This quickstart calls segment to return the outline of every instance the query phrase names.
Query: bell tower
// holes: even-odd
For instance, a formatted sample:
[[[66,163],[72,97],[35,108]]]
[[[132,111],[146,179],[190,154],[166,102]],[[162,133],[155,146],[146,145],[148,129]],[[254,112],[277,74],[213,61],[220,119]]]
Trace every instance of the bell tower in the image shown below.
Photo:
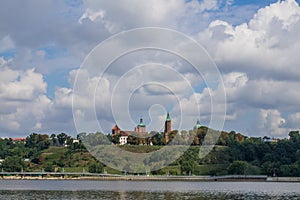
[[[135,129],[135,132],[141,133],[145,133],[146,131],[146,126],[143,122],[143,119],[144,118],[140,117],[140,122]]]
[[[170,133],[172,129],[171,126],[171,119],[169,113],[168,111],[165,123],[165,126],[164,131],[166,143],[170,142],[169,141],[169,135],[168,137],[169,131]]]

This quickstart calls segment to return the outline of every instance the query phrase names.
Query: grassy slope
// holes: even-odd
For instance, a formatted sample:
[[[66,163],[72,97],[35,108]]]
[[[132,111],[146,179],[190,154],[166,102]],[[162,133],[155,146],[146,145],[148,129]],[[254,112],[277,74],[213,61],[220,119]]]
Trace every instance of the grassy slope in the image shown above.
[[[88,171],[88,167],[90,163],[95,162],[94,158],[89,152],[82,150],[78,150],[69,155],[67,147],[51,147],[48,149],[43,151],[41,155],[41,164],[39,165],[32,166],[32,171],[39,171],[43,168],[49,168],[55,171],[55,168],[60,171],[64,170],[67,172],[82,172],[83,170]],[[193,174],[200,175],[221,175],[226,174],[226,170],[229,164],[224,157],[224,152],[227,147],[220,146],[216,146],[212,152],[202,159],[197,159],[196,164],[193,168]],[[127,151],[139,153],[146,153],[156,151],[163,147],[155,146],[130,146],[125,145],[119,147]],[[177,175],[181,174],[181,168],[177,161],[175,163],[160,170],[158,174],[168,174]],[[107,173],[121,174],[123,173],[108,167],[104,167]],[[199,152],[199,146],[193,146],[189,148],[194,152]],[[259,173],[259,169],[255,168],[255,173]]]

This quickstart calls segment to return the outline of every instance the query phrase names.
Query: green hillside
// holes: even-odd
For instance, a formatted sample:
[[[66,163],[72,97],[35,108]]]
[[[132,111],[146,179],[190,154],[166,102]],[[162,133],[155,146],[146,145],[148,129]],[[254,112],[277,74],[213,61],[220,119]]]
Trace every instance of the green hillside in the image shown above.
[[[200,141],[207,128],[200,127],[195,136],[199,141],[194,140],[189,148],[185,151],[183,144],[169,145],[164,148],[164,145],[133,145],[103,144],[93,141],[96,148],[100,148],[104,145],[109,146],[113,145],[120,148],[125,152],[144,153],[154,152],[153,157],[143,161],[145,166],[149,164],[154,165],[162,160],[166,160],[172,155],[172,148],[184,150],[183,156],[172,162],[166,167],[152,172],[151,173],[155,175],[215,175],[238,174],[253,175],[286,176],[300,176],[300,135],[298,131],[291,131],[289,134],[289,139],[273,140],[266,138],[249,138],[238,133],[232,132],[221,132],[221,133],[216,145],[211,149]],[[25,141],[15,141],[11,139],[0,139],[0,154],[2,171],[10,172],[15,171],[20,171],[73,172],[83,172],[125,174],[123,172],[112,169],[96,160],[84,146],[89,145],[79,140],[75,140],[66,134],[53,135],[49,136],[34,133],[28,136]],[[163,152],[163,158],[155,157],[155,155],[162,156],[154,153],[163,148],[171,150]],[[103,133],[92,133],[99,138],[103,137]],[[121,165],[126,165],[127,160],[119,160]],[[115,152],[107,152],[108,159]],[[205,156],[206,149],[212,150]],[[126,171],[134,171],[134,169]],[[145,171],[144,173],[150,173]]]

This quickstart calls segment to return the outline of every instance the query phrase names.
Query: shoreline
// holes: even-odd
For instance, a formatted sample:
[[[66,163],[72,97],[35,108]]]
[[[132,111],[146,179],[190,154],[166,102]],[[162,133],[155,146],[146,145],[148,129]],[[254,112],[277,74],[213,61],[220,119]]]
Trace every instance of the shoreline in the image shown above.
[[[300,177],[278,177],[256,176],[139,176],[129,175],[127,176],[84,176],[72,177],[64,176],[66,177],[40,176],[4,176],[0,178],[0,180],[63,180],[74,180],[83,181],[87,180],[92,181],[175,181],[198,182],[288,182],[293,183],[300,182]]]

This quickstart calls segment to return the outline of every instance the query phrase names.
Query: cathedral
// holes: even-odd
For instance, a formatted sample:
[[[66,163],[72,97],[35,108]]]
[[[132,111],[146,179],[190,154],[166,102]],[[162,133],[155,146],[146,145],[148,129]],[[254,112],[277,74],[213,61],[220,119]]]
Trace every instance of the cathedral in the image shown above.
[[[119,141],[121,145],[127,144],[127,139],[129,135],[134,135],[134,133],[144,134],[142,135],[147,134],[146,127],[146,126],[143,121],[143,119],[141,116],[139,123],[134,129],[134,131],[129,131],[124,131],[119,128],[117,124],[112,128],[112,135],[113,137],[117,135],[119,135],[120,136]],[[169,138],[168,136],[169,134],[172,130],[171,123],[171,119],[169,113],[168,111],[166,118],[164,130],[164,136],[167,144],[169,142]]]
[[[127,139],[129,135],[132,135],[138,138],[147,138],[148,136],[148,134],[146,130],[146,126],[143,121],[143,119],[144,118],[140,117],[139,122],[135,128],[134,127],[134,131],[124,131],[119,128],[117,124],[112,128],[112,137],[117,136],[115,135],[119,136],[119,143],[122,145],[127,144]],[[171,131],[172,133],[172,123],[171,118],[169,112],[168,112],[166,116],[166,119],[164,125],[164,129],[163,136],[165,139],[166,144],[168,144],[170,141],[170,137],[169,139],[170,133]],[[194,130],[198,130],[201,126],[199,118],[193,128]]]

